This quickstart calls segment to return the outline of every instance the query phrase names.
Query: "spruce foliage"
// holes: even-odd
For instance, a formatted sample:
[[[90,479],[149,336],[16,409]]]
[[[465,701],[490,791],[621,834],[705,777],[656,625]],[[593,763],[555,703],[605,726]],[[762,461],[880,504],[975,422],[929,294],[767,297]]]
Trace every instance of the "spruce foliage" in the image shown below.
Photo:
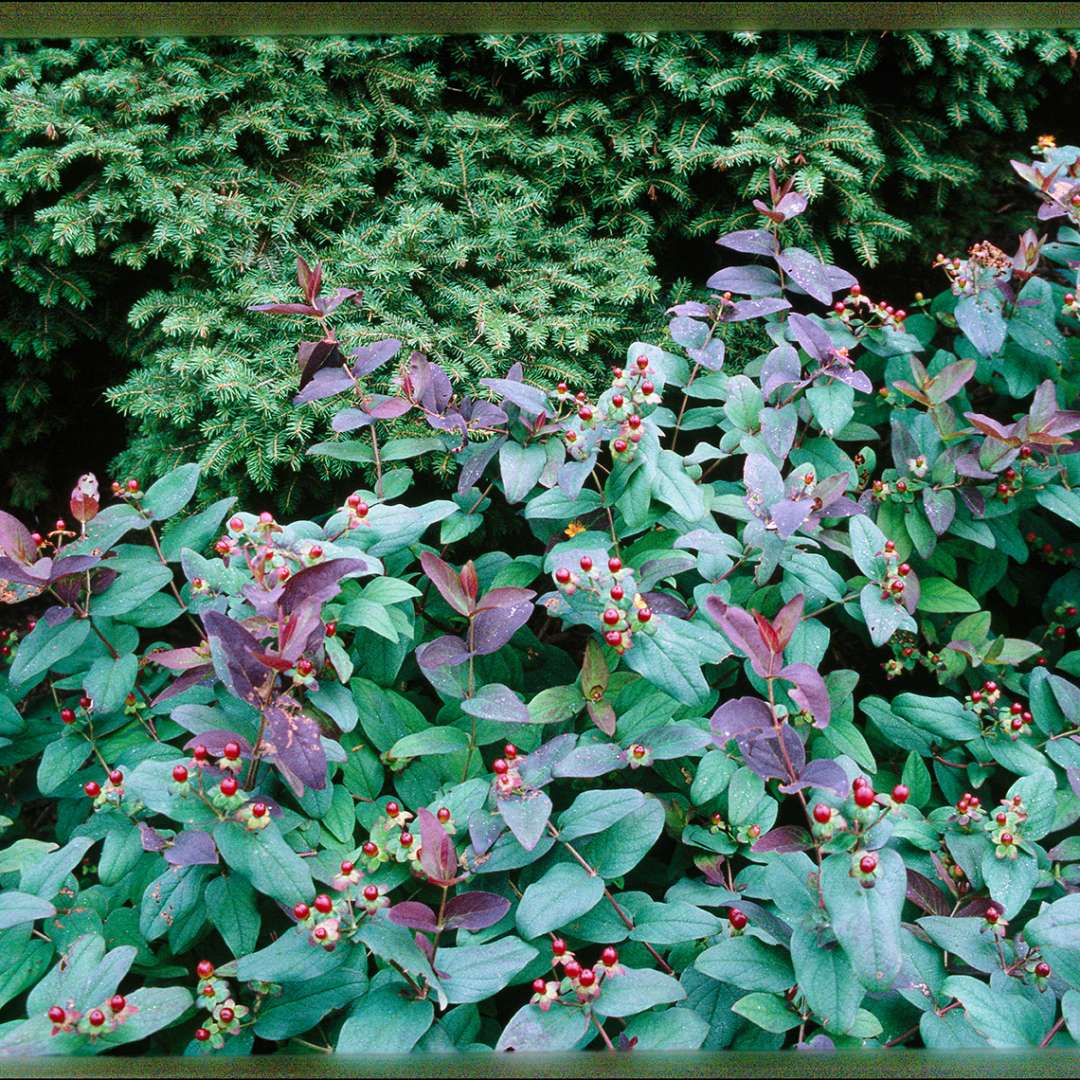
[[[146,481],[193,456],[230,491],[272,491],[274,505],[286,507],[346,466],[305,458],[304,447],[326,434],[329,409],[293,406],[296,333],[245,311],[250,304],[292,297],[294,256],[324,260],[330,284],[363,287],[364,303],[340,330],[348,346],[391,336],[434,357],[465,385],[521,359],[530,378],[590,384],[636,335],[660,328],[684,271],[661,272],[656,259],[674,243],[755,224],[743,200],[766,192],[769,167],[791,177],[812,204],[793,241],[826,257],[845,247],[868,267],[970,234],[992,195],[978,184],[984,168],[1027,148],[1030,110],[1071,80],[1080,32],[951,31],[892,34],[625,34],[9,42],[0,61],[0,195],[4,216],[0,263],[9,290],[1,324],[0,449],[31,447],[46,434],[48,401],[65,378],[98,385],[102,372],[79,371],[70,356],[94,341],[112,386],[107,397],[130,423],[130,442],[115,466]],[[27,506],[41,495],[35,472],[24,464],[9,501]]]

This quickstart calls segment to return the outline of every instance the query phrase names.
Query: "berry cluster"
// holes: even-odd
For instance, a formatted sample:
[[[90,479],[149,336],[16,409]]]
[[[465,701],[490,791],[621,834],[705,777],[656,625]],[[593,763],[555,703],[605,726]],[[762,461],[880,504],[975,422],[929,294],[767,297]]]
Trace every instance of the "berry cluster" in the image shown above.
[[[1056,546],[1033,531],[1029,530],[1024,536],[1025,541],[1033,551],[1041,555],[1044,560],[1052,565],[1071,562],[1075,559],[1075,549],[1069,545]]]
[[[558,568],[554,574],[555,581],[562,593],[569,598],[581,590],[594,599],[600,609],[599,628],[606,643],[621,655],[632,647],[634,633],[655,633],[656,625],[653,613],[644,599],[634,588],[632,578],[619,557],[613,556],[607,560],[606,570],[596,566],[591,556],[583,554],[580,558],[577,571],[565,566]]]
[[[620,974],[625,970],[619,963],[618,951],[612,946],[606,946],[601,952],[599,961],[590,967],[584,967],[562,938],[554,938],[552,942],[552,967],[555,979],[536,978],[532,983],[533,995],[530,1001],[546,1013],[556,1001],[566,1005],[581,1006],[591,1002],[600,996],[602,983],[606,979]],[[567,999],[573,993],[574,1001]],[[563,975],[558,974],[561,966]]]
[[[969,792],[964,792],[955,807],[955,813],[949,818],[961,827],[966,827],[981,820],[985,813],[981,806],[981,800]]]
[[[194,1037],[197,1042],[209,1042],[214,1049],[221,1049],[225,1044],[225,1037],[239,1034],[243,1026],[240,1022],[250,1011],[247,1007],[239,1004],[233,999],[228,981],[216,975],[214,965],[207,959],[198,962],[195,969],[199,979],[196,996],[199,1006],[206,1009],[209,1015],[206,1023],[195,1030]]]
[[[524,782],[520,774],[520,769],[523,758],[514,744],[507,744],[504,748],[504,756],[496,759],[492,764],[492,769],[496,791],[500,795],[508,795],[523,787]]]
[[[66,1006],[55,1004],[49,1007],[46,1014],[52,1024],[51,1035],[76,1033],[94,1038],[114,1031],[139,1011],[138,1007],[130,1004],[122,994],[114,994],[107,1001],[83,1014],[69,1001]]]
[[[83,786],[83,790],[86,796],[94,800],[93,808],[95,812],[108,806],[119,807],[124,797],[124,775],[121,769],[112,769],[107,772],[104,785],[96,781],[88,781]]]
[[[972,691],[965,699],[965,706],[975,712],[981,721],[990,723],[1014,741],[1030,732],[1033,719],[1032,713],[1019,702],[1010,703],[1002,699],[1001,692],[995,681],[985,681],[980,690]]]
[[[563,436],[570,456],[577,460],[584,460],[590,452],[592,441],[588,437],[593,431],[600,431],[603,437],[608,438],[613,460],[630,460],[643,434],[642,413],[660,403],[661,399],[656,387],[655,376],[647,356],[640,355],[629,373],[618,367],[614,368],[610,391],[601,396],[601,401],[593,406],[583,390],[572,395],[566,382],[558,382],[555,396],[560,403],[571,403],[576,412],[564,427]]]
[[[1020,796],[1014,796],[1010,799],[1002,799],[998,811],[985,822],[984,826],[995,846],[995,856],[999,859],[1017,859],[1022,827],[1028,815]]]
[[[835,302],[832,308],[849,329],[869,330],[887,327],[902,331],[907,312],[902,309],[896,309],[885,301],[875,301],[863,295],[861,287],[857,284],[852,286],[844,300]]]
[[[974,295],[986,287],[988,271],[991,277],[1003,275],[1011,270],[1012,262],[1008,255],[991,243],[984,241],[970,247],[966,260],[958,257],[947,258],[939,252],[931,265],[936,268],[941,268],[948,277],[952,293],[959,297]]]

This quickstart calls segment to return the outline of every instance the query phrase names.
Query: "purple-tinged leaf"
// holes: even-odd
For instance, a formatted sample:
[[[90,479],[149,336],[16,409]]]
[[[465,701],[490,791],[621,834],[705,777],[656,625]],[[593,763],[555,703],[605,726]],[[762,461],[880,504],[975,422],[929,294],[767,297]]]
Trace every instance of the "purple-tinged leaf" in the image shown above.
[[[762,677],[768,676],[771,672],[773,657],[762,639],[758,625],[750,613],[740,608],[727,605],[716,595],[706,598],[704,606],[706,611],[735,648],[749,658],[755,673]],[[755,699],[745,698],[737,700],[751,701]]]
[[[412,929],[432,933],[438,930],[435,912],[427,905],[418,901],[404,901],[391,906],[387,911],[387,916],[392,923]]]
[[[526,624],[533,613],[534,605],[530,599],[515,605],[480,610],[474,617],[471,626],[473,652],[477,655],[487,655],[496,651],[510,641],[517,630]]]
[[[343,367],[328,367],[319,370],[298,394],[293,397],[293,404],[298,405],[331,397],[350,389],[354,386],[354,380]]]
[[[360,376],[371,374],[397,354],[401,347],[401,341],[392,338],[383,340],[353,350],[350,355],[355,361],[352,369],[355,376]]]
[[[440,885],[446,885],[453,881],[457,874],[458,866],[458,857],[453,841],[444,828],[430,811],[422,808],[417,813],[421,840],[420,859],[421,865],[431,881]]]
[[[720,245],[738,251],[750,254],[773,255],[775,248],[775,239],[770,231],[762,229],[750,229],[733,231],[720,237],[716,242]]]
[[[957,457],[956,468],[960,475],[978,479],[995,480],[998,475],[981,467],[977,455],[970,453]]]
[[[253,312],[262,312],[278,314],[292,314],[318,317],[321,313],[317,308],[311,305],[300,303],[266,303],[248,306],[247,310]]]
[[[235,742],[240,749],[240,759],[250,759],[252,755],[252,746],[245,737],[233,731],[226,729],[211,729],[197,734],[184,744],[183,749],[189,750],[199,745],[205,746],[210,757],[215,758],[224,758],[224,746],[230,742]]]
[[[262,741],[277,762],[307,787],[317,790],[325,788],[327,781],[327,759],[322,745],[318,724],[303,713],[299,704],[290,698],[282,697],[265,711],[267,726]]]
[[[800,826],[789,825],[775,828],[761,836],[751,847],[751,851],[755,853],[775,852],[786,853],[808,850],[813,847],[813,840],[807,830]]]
[[[785,486],[778,468],[763,454],[752,453],[747,455],[743,471],[743,477],[747,492],[747,502],[750,509],[776,503],[785,497]]]
[[[725,354],[725,345],[723,339],[716,337],[709,339],[702,348],[687,348],[687,354],[691,361],[710,371],[722,371]]]
[[[781,651],[785,649],[789,643],[803,616],[805,605],[805,595],[800,593],[784,604],[773,619],[772,624],[777,634]]]
[[[84,525],[97,515],[100,505],[99,488],[97,479],[93,473],[88,473],[81,476],[71,493],[69,502],[71,511],[74,518]]]
[[[473,932],[485,929],[498,923],[510,909],[510,900],[493,893],[481,891],[471,891],[456,895],[448,900],[444,912],[444,926],[448,929],[463,929]]]
[[[316,299],[315,304],[324,316],[331,314],[345,301],[351,299],[359,306],[363,296],[363,291],[342,287],[338,287],[328,297]]]
[[[939,491],[929,487],[923,489],[923,504],[927,519],[936,535],[941,536],[947,531],[955,516],[956,510],[956,500],[953,492],[946,490]]]
[[[500,684],[488,684],[479,688],[473,697],[467,698],[460,703],[461,710],[468,715],[487,720],[506,723],[528,723],[530,719],[528,708],[510,688]]]
[[[430,671],[448,665],[455,666],[464,662],[469,659],[469,652],[463,640],[453,635],[445,635],[417,648],[416,657],[420,666]]]
[[[596,700],[586,699],[586,711],[591,721],[597,729],[610,737],[614,735],[617,724],[617,716],[613,706],[605,699]]]
[[[207,665],[208,661],[206,655],[194,646],[168,650],[158,650],[146,655],[148,660],[174,671],[183,671],[198,667]]]
[[[468,615],[474,608],[466,592],[459,573],[443,560],[431,552],[422,552],[420,556],[421,565],[427,577],[435,586],[443,598],[452,609],[462,615]]]
[[[970,359],[957,361],[949,364],[938,372],[927,389],[927,395],[932,403],[936,405],[943,403],[956,395],[973,376],[977,366],[976,361]]]
[[[557,763],[567,756],[577,743],[577,736],[570,732],[553,738],[528,755],[521,764],[520,771],[524,781],[534,787],[543,787],[552,780]]]
[[[792,313],[788,319],[788,324],[795,336],[800,346],[813,358],[822,363],[826,362],[834,348],[832,340],[828,333],[819,325],[809,318],[798,313]]]
[[[780,387],[800,382],[801,374],[801,366],[797,350],[791,345],[783,343],[771,350],[764,359],[760,376],[763,394],[767,397]]]
[[[759,699],[746,696],[728,700],[715,711],[710,721],[715,743],[723,749],[730,740],[758,734],[773,729],[772,715],[768,705]]]
[[[762,298],[743,301],[738,301],[726,308],[720,320],[724,322],[735,322],[758,318],[781,311],[788,310],[791,306],[790,302],[781,298]]]
[[[801,1041],[796,1044],[795,1049],[801,1051],[835,1051],[836,1047],[832,1039],[825,1035],[820,1033],[812,1036],[809,1040]]]
[[[553,771],[554,775],[560,777],[591,778],[607,774],[624,766],[620,747],[611,743],[593,743],[577,747],[556,763]]]
[[[156,830],[145,822],[140,821],[136,823],[139,829],[141,844],[144,851],[161,852],[168,846],[169,841]]]
[[[187,829],[177,835],[171,846],[164,850],[164,859],[174,866],[207,865],[216,865],[219,861],[218,853],[212,837],[209,833],[201,830]]]
[[[1080,768],[1068,767],[1066,771],[1067,780],[1074,795],[1080,799]]]
[[[797,500],[785,499],[769,507],[769,511],[772,521],[776,526],[777,535],[782,539],[788,539],[807,521],[812,512],[813,505],[811,499],[803,499]]]
[[[642,594],[644,599],[654,614],[660,614],[684,620],[690,618],[690,608],[677,596],[664,592],[649,590]]]
[[[234,695],[251,704],[257,704],[261,698],[261,691],[275,676],[255,657],[264,650],[256,638],[238,622],[216,611],[207,611],[201,617],[206,629],[215,671],[220,679]]]
[[[344,361],[337,341],[326,339],[315,342],[303,342],[299,345],[297,358],[301,373],[299,391],[303,391],[319,371],[329,367],[341,366]]]
[[[458,480],[457,493],[462,494],[467,491],[477,483],[490,462],[496,457],[506,441],[506,437],[502,436],[477,445],[463,465]]]
[[[782,295],[778,276],[775,271],[768,267],[748,265],[727,267],[713,274],[706,282],[706,287],[717,292],[727,291],[757,297],[767,296],[772,297]]]
[[[813,727],[822,728],[827,726],[831,717],[831,706],[829,697],[824,681],[819,673],[810,665],[803,663],[794,663],[786,666],[780,670],[779,675],[795,684],[795,688],[790,691],[790,695],[799,707],[809,712],[814,718]]]
[[[802,290],[820,303],[829,304],[836,289],[844,285],[834,285],[832,276],[828,272],[829,268],[811,253],[796,247],[786,249],[775,257],[778,265]],[[855,279],[851,278],[852,284]]]
[[[580,461],[574,460],[566,461],[558,470],[558,485],[563,494],[569,499],[576,499],[595,467],[597,454],[593,452],[584,460]]]
[[[803,213],[808,205],[808,200],[801,193],[792,191],[782,197],[775,207],[775,211],[783,216],[781,220],[789,220]]]
[[[199,667],[190,669],[186,671],[170,683],[152,699],[151,706],[155,707],[165,701],[180,695],[189,689],[213,678],[215,674],[213,666],[208,663]]]
[[[906,896],[908,900],[927,913],[934,916],[949,916],[953,906],[949,898],[931,881],[920,873],[909,868],[906,872],[907,876]]]
[[[50,585],[69,575],[83,573],[101,562],[101,557],[80,555],[62,557],[53,561],[50,571],[49,579]]]
[[[711,318],[714,313],[713,308],[707,304],[697,301],[688,301],[671,307],[666,310],[666,314],[699,318]]]
[[[550,412],[547,393],[540,389],[516,380],[492,378],[480,379],[481,384],[488,387],[516,406],[529,416],[537,416]]]
[[[287,581],[280,599],[280,604],[286,613],[294,611],[302,604],[310,602],[323,603],[335,597],[341,591],[340,582],[345,578],[361,574],[376,572],[378,566],[366,557],[351,557],[328,560],[300,570]]]
[[[490,590],[481,596],[476,606],[476,611],[515,608],[534,599],[536,595],[534,590],[518,587],[501,587]]]
[[[56,627],[69,620],[74,614],[74,610],[71,606],[52,605],[45,611],[41,617],[49,627]]]
[[[845,797],[849,792],[850,786],[847,775],[838,763],[830,759],[816,759],[809,762],[801,771],[797,782],[780,785],[780,790],[787,794],[809,787],[831,791],[839,798]]]
[[[502,818],[483,809],[475,810],[470,816],[468,824],[470,840],[474,852],[478,855],[483,855],[493,846],[506,827]]]
[[[7,556],[18,563],[30,564],[38,557],[37,548],[33,541],[31,531],[17,519],[4,511],[0,511],[0,554]]]
[[[440,415],[444,413],[453,395],[452,385],[444,370],[437,364],[428,361],[426,357],[417,352],[413,352],[408,364],[407,387],[411,398],[420,402],[428,412]]]
[[[497,807],[504,821],[524,849],[531,852],[544,834],[553,806],[551,799],[541,790],[530,790],[523,793],[497,797]]]

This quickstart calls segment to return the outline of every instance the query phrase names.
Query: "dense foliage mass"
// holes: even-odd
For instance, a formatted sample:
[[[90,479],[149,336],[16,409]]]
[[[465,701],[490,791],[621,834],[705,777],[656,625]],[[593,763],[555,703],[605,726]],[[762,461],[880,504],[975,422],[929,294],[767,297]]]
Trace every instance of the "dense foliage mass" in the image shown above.
[[[466,388],[518,361],[535,383],[566,376],[595,393],[599,358],[615,355],[634,337],[660,334],[665,306],[685,298],[697,250],[720,232],[754,224],[746,200],[767,194],[769,166],[789,174],[811,206],[791,227],[794,241],[827,259],[835,246],[865,264],[968,241],[1008,200],[997,187],[1014,132],[1027,132],[1032,110],[1075,81],[1077,31],[944,31],[905,33],[485,36],[6,42],[0,64],[0,182],[5,224],[0,260],[11,295],[1,321],[0,448],[15,468],[9,505],[32,506],[44,493],[38,447],[73,432],[102,394],[129,420],[131,439],[116,468],[149,480],[198,457],[209,494],[273,492],[277,510],[297,506],[302,490],[332,497],[333,465],[316,475],[303,449],[326,431],[327,411],[290,411],[289,328],[251,320],[244,306],[288,294],[288,268],[297,253],[328,263],[336,280],[364,282],[364,302],[341,329],[353,345],[392,337],[433,356]],[[450,472],[450,458],[433,457],[427,467]]]
[[[264,1048],[408,1051],[859,1046],[1032,1047],[1080,1042],[1080,660],[1080,576],[1071,539],[1080,523],[1077,386],[1080,149],[1044,142],[1036,162],[1014,166],[1041,198],[1040,219],[1061,225],[1052,241],[1028,231],[1012,256],[985,242],[939,262],[951,287],[913,314],[871,300],[852,277],[791,240],[807,198],[773,176],[758,222],[718,241],[742,257],[671,312],[671,349],[635,342],[598,397],[525,379],[520,365],[484,382],[485,398],[458,394],[443,367],[387,338],[342,354],[335,320],[360,298],[299,260],[299,300],[259,305],[262,315],[305,316],[318,332],[300,344],[299,411],[332,401],[336,437],[313,448],[322,456],[371,464],[375,479],[316,523],[236,510],[232,496],[186,516],[201,470],[184,464],[149,486],[118,481],[106,508],[93,475],[80,477],[64,520],[45,538],[0,513],[2,598],[37,604],[28,630],[4,631],[0,699],[6,842],[0,852],[1,1054],[95,1054],[133,1043],[154,1052],[241,1053]],[[412,470],[397,463],[436,451],[460,461],[454,496],[409,506]],[[724,325],[758,320],[773,346],[737,374],[725,374]],[[485,516],[497,500],[517,509],[529,539],[519,551],[485,550]],[[428,435],[384,439],[380,427],[413,416]],[[391,366],[393,393],[372,389]]]

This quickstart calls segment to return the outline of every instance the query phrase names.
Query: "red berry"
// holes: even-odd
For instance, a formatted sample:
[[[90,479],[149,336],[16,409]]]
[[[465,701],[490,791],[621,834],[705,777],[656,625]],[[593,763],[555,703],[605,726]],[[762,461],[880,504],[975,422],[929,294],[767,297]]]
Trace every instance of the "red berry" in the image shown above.
[[[888,538],[885,542],[884,547],[885,552],[891,553],[895,551],[895,542]]]
[[[374,842],[370,841],[365,842],[362,849],[364,855],[369,858],[375,857],[378,853],[378,847]]]
[[[633,414],[627,418],[627,423],[630,429],[635,429],[641,426],[642,420],[637,414]]]
[[[612,445],[614,452],[620,454],[625,453],[628,448],[628,443],[623,438],[616,438]]]
[[[979,691],[975,691],[970,695],[973,703],[977,703],[981,702],[982,698],[982,693]]]
[[[581,557],[579,563],[581,570],[587,572],[591,570],[593,565],[592,559],[586,555]]]
[[[119,994],[115,994],[110,1000],[109,1004],[112,1012],[117,1013],[123,1010],[126,1004],[125,998]]]
[[[259,520],[261,524],[266,525],[273,523],[274,519],[272,514],[267,511],[262,511],[259,516]]]
[[[329,914],[333,909],[333,902],[327,894],[320,894],[315,897],[313,904],[314,908],[319,912],[323,914]]]
[[[259,819],[266,816],[268,808],[265,803],[259,802],[254,802],[251,807],[251,813],[254,818]]]
[[[898,593],[903,591],[905,587],[902,580],[897,579],[891,582],[891,590]]]
[[[79,699],[79,706],[83,709],[89,711],[92,707],[93,703],[91,698],[84,696]]]
[[[101,786],[96,781],[89,781],[84,784],[83,790],[88,797],[95,798],[101,794]]]
[[[998,812],[995,816],[995,820],[999,825],[1003,825],[1007,823],[1007,814],[1004,812]]]
[[[1060,638],[1066,636],[1066,629],[1063,625],[1058,625],[1054,631],[1055,636]]]
[[[862,290],[860,285],[856,284],[849,289],[849,294],[853,296],[857,296],[861,295]]]
[[[309,558],[316,560],[321,559],[323,555],[323,549],[318,545],[314,545],[309,549],[308,554]]]
[[[303,677],[309,676],[314,670],[314,666],[312,662],[305,658],[301,658],[296,665],[296,670],[299,675]]]
[[[565,964],[564,968],[565,974],[568,978],[575,980],[579,977],[582,971],[581,965],[575,960],[571,960]]]
[[[739,908],[731,908],[729,911],[729,920],[730,924],[734,929],[739,930],[743,929],[748,923],[748,918]]]
[[[227,760],[234,761],[240,757],[241,751],[239,744],[234,741],[228,741],[223,748],[223,755]]]
[[[118,769],[114,770],[111,770],[108,775],[108,779],[113,786],[118,786],[122,784],[123,780],[123,772]]]
[[[304,921],[310,916],[310,908],[306,903],[300,902],[295,905],[293,909],[293,914],[298,921]]]
[[[139,484],[138,480],[132,478],[126,481],[126,486],[129,491],[134,492],[139,490]]]
[[[605,624],[609,626],[614,626],[618,624],[621,619],[621,613],[616,609],[610,608],[605,610],[602,617]]]
[[[560,394],[566,394],[568,391],[568,384],[564,382],[559,382],[557,385],[557,392]]]
[[[236,532],[241,532],[244,527],[243,521],[239,517],[235,517],[230,520],[229,525],[230,530]]]
[[[193,759],[198,762],[203,762],[207,761],[209,756],[207,748],[201,744],[197,744],[193,750]]]
[[[44,542],[44,537],[39,533],[35,532],[31,534],[32,542],[37,546],[41,546]]]
[[[601,956],[601,960],[604,965],[610,967],[616,964],[618,960],[618,951],[612,946],[607,946],[602,951]]]
[[[354,493],[348,496],[345,504],[354,509],[360,505],[361,499],[359,495]]]
[[[437,818],[441,823],[445,823],[449,821],[451,817],[451,811],[446,807],[440,807],[437,812]]]
[[[172,768],[172,778],[178,783],[183,783],[187,781],[189,773],[186,767],[178,764]]]
[[[533,991],[537,994],[544,994],[546,991],[546,981],[542,978],[535,978],[532,984]]]
[[[1044,961],[1037,963],[1034,970],[1037,977],[1045,979],[1049,977],[1051,973],[1051,968],[1049,964]]]
[[[876,869],[878,862],[877,856],[869,852],[861,857],[859,865],[861,871],[868,874],[873,872]]]
[[[651,395],[655,389],[654,383],[647,380],[641,383],[641,388],[642,392],[647,395]]]
[[[413,842],[413,835],[407,831],[403,830],[399,836],[399,843],[403,848],[407,848],[411,846]]]
[[[832,809],[824,803],[819,803],[814,807],[813,814],[814,820],[821,824],[824,824],[830,821],[832,816]]]
[[[336,622],[330,622],[326,624],[325,629],[326,636],[332,637],[336,636]]]
[[[99,1009],[92,1009],[88,1015],[88,1020],[92,1026],[98,1027],[104,1024],[105,1020],[105,1015],[103,1011]]]
[[[625,595],[624,589],[621,586],[617,585],[611,589],[610,594],[612,600],[619,601],[623,599]]]
[[[228,1024],[233,1021],[235,1014],[233,1009],[227,1006],[223,1006],[219,1011],[218,1016],[219,1020],[223,1023]]]
[[[997,908],[991,906],[985,911],[985,920],[992,925],[996,924],[1000,917],[1000,913]]]
[[[615,394],[611,400],[612,406],[617,409],[622,408],[625,400],[621,394]]]
[[[205,959],[198,962],[196,966],[196,973],[201,980],[209,979],[213,974],[215,969],[213,963]]]
[[[1009,846],[1014,842],[1014,838],[1011,833],[1006,832],[1001,834],[1000,841],[1001,845]]]
[[[581,986],[585,987],[589,987],[595,984],[596,980],[595,972],[590,968],[586,968],[582,970],[578,980]]]
[[[568,584],[571,579],[571,571],[567,568],[559,568],[555,573],[555,578],[558,583],[563,584]]]
[[[312,933],[317,940],[325,940],[328,934],[327,927],[319,925],[321,926],[316,926]]]
[[[560,957],[566,954],[567,949],[566,942],[560,938],[555,938],[552,942],[552,952],[555,957]]]
[[[854,800],[857,806],[862,808],[866,808],[874,804],[875,798],[875,793],[872,787],[865,785],[854,792]]]
[[[62,1024],[66,1018],[66,1012],[62,1007],[55,1005],[49,1008],[47,1013],[49,1020],[56,1024]]]
[[[998,688],[996,682],[992,681],[988,681],[984,683],[983,688],[986,692],[991,693],[996,692]]]
[[[198,1041],[208,1041],[210,1038],[210,1031],[204,1027],[198,1027],[194,1033],[194,1038]]]
[[[504,759],[500,758],[493,761],[492,768],[493,772],[499,775],[503,775],[507,773],[509,769],[508,763]]]
[[[593,411],[591,407],[587,406],[582,406],[578,412],[578,416],[583,422],[587,422],[591,420],[593,416]]]
[[[898,573],[902,576],[907,576],[911,571],[910,565],[906,563],[902,563],[898,568]]]
[[[75,722],[76,715],[73,709],[65,707],[60,712],[60,716],[62,723],[69,725]]]
[[[844,313],[845,309],[845,304],[841,301],[837,301],[833,306],[835,312],[839,314]]]
[[[369,885],[364,888],[363,893],[364,899],[369,902],[373,902],[377,900],[379,896],[379,892],[377,886],[373,885]]]
[[[235,777],[227,776],[220,781],[220,790],[222,794],[228,797],[234,796],[238,789],[238,782]]]
[[[637,616],[639,622],[646,623],[650,621],[652,617],[651,609],[647,608],[638,609]]]
[[[515,745],[511,743],[507,743],[504,748],[504,755],[507,759],[512,760],[518,756],[518,751]]]
[[[346,860],[341,862],[340,866],[340,870],[343,875],[348,875],[352,873],[354,868],[353,862]]]
[[[396,817],[400,810],[399,806],[396,802],[391,800],[386,805],[386,814],[391,817]]]
[[[643,371],[647,369],[649,365],[649,361],[647,357],[642,355],[637,358],[636,363],[638,368]]]
[[[910,793],[909,788],[903,784],[897,784],[892,791],[892,798],[894,802],[902,804],[908,800]]]
[[[604,635],[605,640],[610,646],[615,647],[619,646],[622,641],[622,635],[620,631],[616,630],[609,630]]]

